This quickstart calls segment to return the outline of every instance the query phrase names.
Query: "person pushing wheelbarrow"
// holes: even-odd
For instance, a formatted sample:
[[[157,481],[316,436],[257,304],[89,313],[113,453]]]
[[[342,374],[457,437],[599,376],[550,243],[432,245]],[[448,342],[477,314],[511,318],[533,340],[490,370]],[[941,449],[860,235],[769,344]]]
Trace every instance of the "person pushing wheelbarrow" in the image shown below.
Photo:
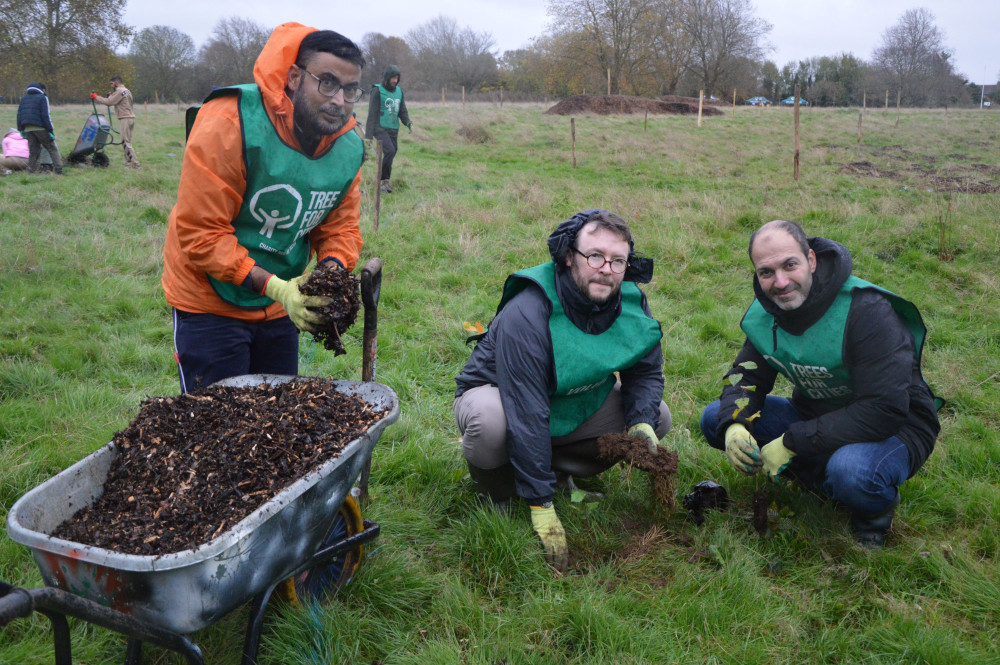
[[[135,121],[135,115],[133,109],[133,95],[124,85],[121,77],[116,75],[109,79],[114,91],[107,97],[102,97],[93,92],[90,96],[91,100],[114,108],[120,125],[120,134],[124,151],[126,167],[137,169],[141,166],[132,145],[132,133]]]

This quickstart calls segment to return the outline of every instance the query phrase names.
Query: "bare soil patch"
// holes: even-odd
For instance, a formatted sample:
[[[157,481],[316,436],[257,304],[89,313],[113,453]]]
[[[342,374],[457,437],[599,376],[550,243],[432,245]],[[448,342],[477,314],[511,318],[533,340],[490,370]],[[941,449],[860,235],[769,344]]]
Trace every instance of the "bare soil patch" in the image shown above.
[[[886,177],[891,178],[898,176],[896,172],[888,170],[880,170],[872,163],[868,161],[858,161],[840,165],[840,171],[844,173],[848,173],[853,175],[857,175],[880,178]]]
[[[678,454],[661,447],[657,453],[651,452],[645,439],[630,436],[626,434],[614,434],[601,437],[597,441],[600,454],[603,458],[620,460],[648,473],[656,497],[671,510],[676,510],[676,501],[674,497],[674,480],[678,467]]]
[[[361,398],[337,391],[330,380],[304,377],[283,384],[246,387],[209,386],[175,397],[156,397],[145,400],[129,426],[113,436],[118,452],[105,482],[103,495],[54,530],[54,536],[127,554],[155,555],[191,549],[207,542],[240,521],[293,482],[328,460],[338,457],[345,446],[358,437],[382,415]]]
[[[683,115],[698,114],[698,101],[677,101],[692,99],[675,97],[656,99],[622,95],[574,95],[563,99],[544,113],[548,114],[563,115],[584,114],[589,113],[599,115],[648,113],[653,114],[668,114]],[[703,115],[723,115],[719,109],[706,104],[703,108]]]

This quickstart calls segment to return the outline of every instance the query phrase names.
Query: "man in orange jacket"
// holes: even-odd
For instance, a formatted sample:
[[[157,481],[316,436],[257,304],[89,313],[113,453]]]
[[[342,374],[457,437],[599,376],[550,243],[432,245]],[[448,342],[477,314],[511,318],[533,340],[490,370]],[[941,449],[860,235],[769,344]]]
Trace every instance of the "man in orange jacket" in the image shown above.
[[[359,182],[364,146],[354,129],[353,106],[361,97],[362,52],[352,41],[333,31],[321,31],[295,23],[277,26],[254,65],[254,83],[214,90],[199,111],[186,147],[176,203],[170,215],[164,254],[163,288],[173,311],[175,353],[183,392],[231,376],[252,373],[297,374],[298,331],[311,329],[320,321],[313,308],[326,304],[326,298],[302,295],[298,288],[309,260],[333,261],[352,271],[361,251]]]

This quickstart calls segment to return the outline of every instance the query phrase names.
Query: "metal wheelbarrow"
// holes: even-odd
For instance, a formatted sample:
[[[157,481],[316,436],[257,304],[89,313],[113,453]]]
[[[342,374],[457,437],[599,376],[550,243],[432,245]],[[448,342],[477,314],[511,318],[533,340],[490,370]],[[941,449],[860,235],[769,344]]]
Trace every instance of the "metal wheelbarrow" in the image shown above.
[[[256,660],[266,607],[275,590],[293,602],[304,596],[318,595],[349,580],[359,565],[362,546],[376,537],[381,527],[363,519],[351,492],[355,482],[369,470],[372,452],[383,430],[399,418],[399,399],[389,387],[370,381],[333,381],[338,391],[356,395],[385,414],[344,448],[340,456],[316,467],[229,529],[194,549],[155,556],[125,554],[53,537],[54,528],[100,495],[116,451],[113,441],[20,497],[8,513],[7,532],[11,539],[30,548],[46,586],[28,590],[0,582],[0,626],[38,610],[52,623],[56,665],[72,665],[68,615],[127,636],[126,665],[139,665],[142,645],[143,641],[182,654],[191,665],[204,665],[200,649],[186,636],[212,624],[244,604],[252,602],[244,640],[242,665],[252,665]],[[375,311],[381,279],[381,261],[373,258],[362,272],[362,298],[366,308],[365,345],[363,356],[365,379],[374,375]],[[273,375],[250,375],[223,380],[222,385],[243,386],[284,383],[297,377]]]

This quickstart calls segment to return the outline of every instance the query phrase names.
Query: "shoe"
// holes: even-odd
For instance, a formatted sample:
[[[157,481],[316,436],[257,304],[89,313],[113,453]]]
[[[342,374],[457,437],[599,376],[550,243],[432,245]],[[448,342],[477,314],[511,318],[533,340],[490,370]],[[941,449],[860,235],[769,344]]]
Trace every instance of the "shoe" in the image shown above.
[[[895,512],[900,500],[898,488],[895,498],[888,509],[879,514],[867,515],[855,512],[851,516],[851,528],[857,544],[868,549],[879,549],[884,547],[885,538],[891,527]]]
[[[490,502],[501,511],[508,511],[510,504],[510,500],[515,494],[513,465],[508,463],[494,469],[483,469],[476,467],[467,461],[469,472],[479,498],[483,503]]]
[[[390,182],[387,178],[380,181],[380,191],[384,193],[392,193],[392,189],[390,186]]]
[[[556,485],[557,491],[563,491],[571,495],[575,491],[584,491],[584,499],[596,500],[604,499],[604,494],[600,492],[584,490],[576,485],[571,474],[556,471],[556,476],[557,480]]]

